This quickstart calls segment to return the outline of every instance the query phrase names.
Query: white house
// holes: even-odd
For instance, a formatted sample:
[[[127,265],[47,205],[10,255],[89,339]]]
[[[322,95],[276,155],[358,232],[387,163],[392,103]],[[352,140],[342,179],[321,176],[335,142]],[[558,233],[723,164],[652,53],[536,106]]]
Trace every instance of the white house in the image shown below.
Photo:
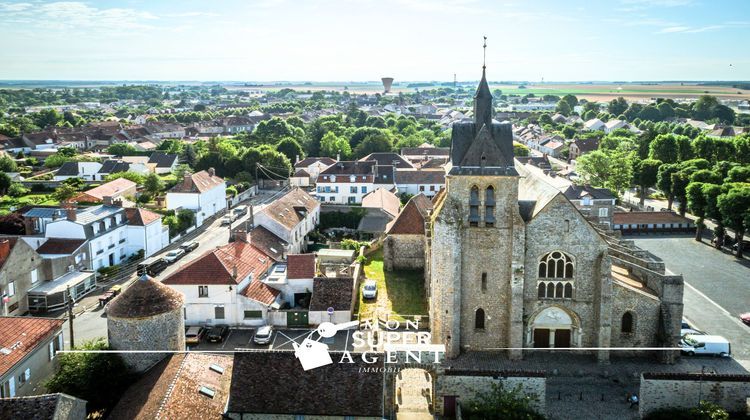
[[[395,172],[395,181],[399,194],[405,194],[416,195],[421,193],[429,197],[435,196],[445,184],[445,172],[441,170],[404,170]]]
[[[394,169],[392,165],[379,165],[374,161],[340,161],[320,173],[316,183],[316,194],[321,202],[340,204],[354,204],[361,203],[363,197],[376,188],[384,188],[391,190],[395,188],[394,177]]]
[[[262,226],[284,241],[288,243],[288,253],[299,253],[306,249],[306,235],[314,230],[319,221],[320,213],[320,203],[305,191],[299,188],[294,188],[283,196],[271,203],[255,216],[255,225]]]
[[[287,263],[279,263],[274,266],[269,275],[265,280],[266,284],[281,292],[281,299],[288,304],[290,308],[302,308],[307,309],[313,289],[313,280],[316,276],[316,260],[314,254],[291,254],[287,256]]]
[[[618,129],[624,128],[628,128],[628,123],[625,121],[617,119],[613,119],[606,122],[604,126],[604,131],[608,134]]]
[[[176,169],[178,165],[178,154],[169,154],[162,152],[153,152],[149,158],[147,163],[152,164],[153,168],[153,172],[157,174],[161,174],[170,173]]]
[[[303,169],[309,175],[310,181],[314,183],[320,173],[332,165],[336,163],[336,160],[329,157],[309,157],[295,163],[294,167],[296,172]]]
[[[186,209],[192,210],[196,212],[196,220],[198,225],[202,224],[204,220],[226,209],[227,204],[226,199],[226,182],[220,177],[216,176],[213,168],[193,174],[185,174],[182,182],[175,185],[166,195],[166,199],[167,209],[173,210]]]
[[[604,122],[597,118],[594,118],[589,120],[584,123],[584,129],[587,130],[591,131],[598,130],[604,130],[605,126]]]
[[[71,178],[80,178],[87,181],[92,181],[96,180],[96,175],[102,167],[102,164],[98,162],[66,162],[58,169],[53,178],[54,181],[62,181]]]
[[[148,257],[158,252],[169,244],[169,231],[168,227],[162,224],[162,216],[158,214],[142,208],[125,208],[125,213],[128,223],[126,228],[127,246],[127,254],[130,255],[135,253],[142,249],[144,250],[144,257]]]

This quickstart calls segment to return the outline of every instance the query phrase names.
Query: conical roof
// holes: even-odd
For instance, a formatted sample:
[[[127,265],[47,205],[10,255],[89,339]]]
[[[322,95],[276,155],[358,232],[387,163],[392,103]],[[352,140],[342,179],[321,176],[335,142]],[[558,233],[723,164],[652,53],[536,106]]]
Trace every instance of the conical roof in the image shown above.
[[[485,67],[483,65],[482,77],[474,97],[474,117],[477,130],[481,128],[484,125],[492,126],[492,97],[486,77]]]
[[[172,311],[182,307],[184,303],[184,295],[144,274],[111,302],[108,307],[107,311],[107,315],[111,317],[126,318],[139,318],[148,317]]]

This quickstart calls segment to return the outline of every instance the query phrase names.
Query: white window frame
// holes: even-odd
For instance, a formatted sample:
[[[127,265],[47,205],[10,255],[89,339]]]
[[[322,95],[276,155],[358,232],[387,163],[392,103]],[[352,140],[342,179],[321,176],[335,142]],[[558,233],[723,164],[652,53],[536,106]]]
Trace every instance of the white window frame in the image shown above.
[[[602,207],[598,209],[598,213],[599,217],[608,217],[608,208],[604,207]]]
[[[8,297],[12,297],[15,296],[15,282],[13,281],[9,281],[8,284],[7,289]]]

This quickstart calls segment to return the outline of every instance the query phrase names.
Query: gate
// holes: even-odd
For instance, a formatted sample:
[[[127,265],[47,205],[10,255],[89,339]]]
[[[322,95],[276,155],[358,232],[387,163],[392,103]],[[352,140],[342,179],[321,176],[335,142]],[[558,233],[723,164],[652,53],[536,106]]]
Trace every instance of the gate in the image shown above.
[[[287,311],[287,327],[309,327],[308,316],[308,311]]]

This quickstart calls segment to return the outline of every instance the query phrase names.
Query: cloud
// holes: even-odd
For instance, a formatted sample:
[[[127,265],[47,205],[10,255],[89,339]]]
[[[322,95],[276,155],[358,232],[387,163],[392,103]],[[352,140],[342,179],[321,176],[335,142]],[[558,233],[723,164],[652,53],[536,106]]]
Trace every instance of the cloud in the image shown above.
[[[718,30],[724,28],[724,25],[709,25],[707,26],[697,27],[679,26],[667,27],[657,32],[658,34],[679,33],[698,33]]]
[[[71,30],[71,29],[104,30],[110,32],[115,32],[126,30],[150,28],[149,22],[159,19],[158,17],[149,12],[126,8],[101,8],[90,6],[82,2],[68,1],[37,4],[21,3],[0,3],[0,23],[9,23],[42,26],[46,29]]]
[[[625,7],[617,8],[618,11],[632,12],[655,8],[663,8],[682,7],[691,5],[695,1],[691,0],[620,0],[620,3]]]
[[[477,6],[477,0],[395,0],[395,2],[402,6],[418,11],[427,12],[454,13],[476,13],[481,11],[481,7]]]
[[[203,12],[195,11],[193,12],[188,12],[168,14],[164,15],[166,17],[180,18],[187,17],[217,17],[221,15],[211,12]]]
[[[686,31],[690,29],[690,27],[682,26],[675,26],[671,27],[668,27],[664,28],[657,33],[671,33],[682,32]]]
[[[29,9],[33,7],[33,5],[29,3],[0,3],[0,12],[17,12]]]

